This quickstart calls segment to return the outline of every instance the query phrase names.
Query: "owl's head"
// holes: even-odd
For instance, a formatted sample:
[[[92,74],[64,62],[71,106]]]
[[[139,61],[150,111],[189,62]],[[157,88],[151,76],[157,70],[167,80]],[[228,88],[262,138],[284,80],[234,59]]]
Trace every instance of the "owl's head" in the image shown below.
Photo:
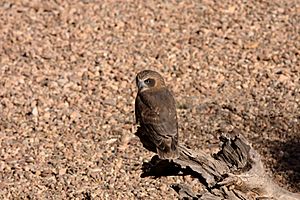
[[[136,84],[140,92],[153,88],[158,88],[166,86],[163,78],[158,72],[150,70],[145,70],[140,72],[139,72],[136,77]]]

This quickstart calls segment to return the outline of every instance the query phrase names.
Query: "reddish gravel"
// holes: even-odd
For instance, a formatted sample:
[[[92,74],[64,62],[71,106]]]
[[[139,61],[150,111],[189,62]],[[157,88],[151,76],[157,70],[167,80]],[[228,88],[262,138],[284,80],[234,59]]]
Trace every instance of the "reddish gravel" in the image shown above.
[[[140,177],[142,162],[150,159],[152,154],[144,149],[134,134],[134,100],[136,93],[134,79],[137,72],[144,69],[157,70],[165,77],[176,98],[179,118],[180,142],[196,149],[202,149],[210,153],[218,149],[218,136],[222,133],[241,132],[261,154],[271,176],[282,186],[294,192],[300,192],[300,4],[299,0],[251,1],[162,1],[60,0],[43,1],[39,0],[0,1],[0,199],[174,199],[178,195],[168,186],[172,183],[185,181],[201,191],[196,181],[189,177],[166,177],[158,179]]]

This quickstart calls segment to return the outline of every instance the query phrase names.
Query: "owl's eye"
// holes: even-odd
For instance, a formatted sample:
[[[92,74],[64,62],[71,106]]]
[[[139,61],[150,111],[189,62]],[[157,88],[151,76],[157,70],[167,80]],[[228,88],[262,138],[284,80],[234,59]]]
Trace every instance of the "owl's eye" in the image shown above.
[[[150,78],[148,79],[147,79],[143,82],[150,87],[153,87],[155,84],[155,80]]]

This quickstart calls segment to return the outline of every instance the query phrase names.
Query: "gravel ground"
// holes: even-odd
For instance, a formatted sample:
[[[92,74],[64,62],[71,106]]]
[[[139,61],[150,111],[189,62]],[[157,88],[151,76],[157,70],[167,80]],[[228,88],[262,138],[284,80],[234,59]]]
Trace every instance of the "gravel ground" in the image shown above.
[[[0,1],[0,171],[0,199],[173,199],[177,197],[168,184],[184,181],[201,190],[196,180],[189,177],[166,177],[158,179],[140,177],[142,162],[150,159],[153,154],[143,149],[141,144],[133,134],[136,128],[134,124],[135,74],[142,69],[153,69],[162,73],[176,97],[179,120],[180,142],[196,149],[202,149],[210,153],[218,149],[218,136],[223,133],[241,132],[261,154],[270,175],[282,186],[294,192],[300,192],[300,17],[300,0],[250,1],[211,1],[207,0],[193,1],[166,1],[56,0],[47,1],[35,0]]]

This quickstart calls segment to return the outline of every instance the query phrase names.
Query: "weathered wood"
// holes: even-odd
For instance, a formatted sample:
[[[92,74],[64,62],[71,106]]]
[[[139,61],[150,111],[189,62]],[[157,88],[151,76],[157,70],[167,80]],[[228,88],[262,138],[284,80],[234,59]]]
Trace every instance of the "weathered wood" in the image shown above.
[[[233,136],[223,135],[220,137],[221,143],[221,148],[218,153],[209,156],[201,150],[196,152],[181,145],[179,146],[180,152],[180,158],[171,161],[165,160],[161,160],[155,155],[150,162],[144,164],[142,177],[150,176],[189,175],[199,180],[199,184],[202,184],[206,189],[204,193],[200,194],[195,194],[187,184],[175,184],[171,186],[178,194],[180,199],[191,199],[214,200],[224,199],[241,200],[263,199],[286,200],[300,200],[300,194],[292,193],[280,187],[272,181],[272,179],[267,175],[259,154],[254,150],[245,138],[241,135]]]

